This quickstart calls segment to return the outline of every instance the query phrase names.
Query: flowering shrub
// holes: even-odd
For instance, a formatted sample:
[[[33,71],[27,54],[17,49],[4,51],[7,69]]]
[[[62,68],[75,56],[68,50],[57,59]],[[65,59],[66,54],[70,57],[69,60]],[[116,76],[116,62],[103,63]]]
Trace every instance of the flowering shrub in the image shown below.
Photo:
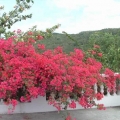
[[[68,106],[72,108],[76,108],[76,101],[82,106],[86,108],[89,108],[95,105],[94,99],[96,98],[99,100],[103,98],[103,94],[102,93],[98,93],[96,94],[93,87],[96,84],[105,84],[108,88],[110,90],[115,90],[115,81],[117,77],[118,76],[114,76],[114,73],[110,70],[107,68],[104,73],[110,77],[102,77],[100,74],[102,66],[102,64],[94,59],[89,57],[87,58],[85,57],[85,53],[78,49],[76,49],[69,55],[64,54],[60,48],[58,48],[53,51],[47,51],[44,53],[48,58],[57,63],[57,65],[59,68],[58,67],[56,72],[55,70],[54,78],[51,80],[49,77],[49,83],[47,89],[50,93],[52,93],[49,99],[50,100],[50,104],[53,104],[56,108],[61,109],[62,109],[59,105],[63,104],[65,105],[64,109],[66,109]],[[54,67],[53,66],[54,70],[56,69],[55,65]],[[51,54],[52,52],[52,56]]]
[[[17,42],[15,41],[14,36],[6,40],[0,39],[0,98],[2,98],[6,104],[13,104],[13,111],[17,105],[17,101],[24,102],[31,101],[31,98],[37,98],[40,94],[40,96],[44,96],[49,93],[48,102],[59,110],[63,109],[67,109],[68,107],[72,108],[76,108],[76,101],[85,108],[90,108],[95,105],[100,109],[104,109],[104,107],[101,103],[97,105],[94,101],[95,98],[99,100],[103,98],[103,93],[95,93],[93,85],[98,84],[104,84],[111,90],[115,90],[115,83],[117,76],[114,76],[114,72],[113,72],[107,68],[105,71],[107,77],[103,77],[100,75],[102,68],[102,64],[95,59],[90,57],[87,57],[85,53],[80,49],[76,49],[68,55],[63,52],[61,47],[58,47],[52,51],[53,50],[47,50],[41,54],[36,51],[34,47],[30,41],[24,42],[21,41]],[[38,45],[38,49],[45,49],[43,45]]]
[[[37,30],[37,26],[34,26],[25,32],[19,29],[18,30],[14,30],[12,33],[11,31],[5,32],[4,38],[7,39],[12,36],[15,36],[15,40],[18,41],[25,41],[23,42],[32,41],[36,41],[37,43],[38,40],[42,40],[43,38],[47,38],[52,36],[52,34],[56,29],[60,27],[60,24],[56,24],[58,25],[54,25],[53,27],[45,29],[47,30],[45,31],[43,31]]]

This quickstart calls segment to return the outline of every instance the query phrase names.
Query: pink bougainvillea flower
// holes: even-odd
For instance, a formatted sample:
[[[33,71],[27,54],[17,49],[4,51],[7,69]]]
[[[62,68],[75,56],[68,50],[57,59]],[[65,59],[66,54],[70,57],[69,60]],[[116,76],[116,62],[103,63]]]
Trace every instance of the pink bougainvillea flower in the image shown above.
[[[36,36],[37,40],[42,40],[44,37],[40,35],[38,35]]]
[[[26,34],[31,35],[33,35],[33,33],[34,32],[30,31]]]
[[[100,46],[98,45],[94,45],[94,48],[98,48],[99,50]]]
[[[75,107],[76,109],[76,105],[75,101],[72,101],[69,105],[69,107],[74,109]]]
[[[17,34],[20,34],[22,32],[19,28],[17,31]]]
[[[94,96],[98,99],[96,100],[101,100],[103,98],[103,94],[102,93],[98,93]]]
[[[38,48],[42,50],[46,49],[45,48],[45,45],[43,44],[38,44]]]
[[[98,56],[101,57],[102,57],[103,54],[102,53],[98,53]]]
[[[97,107],[97,109],[101,110],[105,110],[106,108],[105,109],[104,104],[98,104]]]
[[[72,120],[72,117],[69,115],[68,115],[65,120]]]
[[[95,55],[96,53],[93,49],[91,52],[92,55]]]

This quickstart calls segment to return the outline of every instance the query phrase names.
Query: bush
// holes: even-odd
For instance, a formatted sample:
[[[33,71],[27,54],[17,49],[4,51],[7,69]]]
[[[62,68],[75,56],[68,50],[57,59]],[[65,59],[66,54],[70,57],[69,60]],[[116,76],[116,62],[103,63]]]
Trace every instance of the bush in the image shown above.
[[[93,58],[89,57],[79,49],[76,49],[68,55],[68,54],[63,53],[62,48],[58,47],[52,51],[53,50],[46,50],[42,53],[38,53],[36,49],[34,48],[33,44],[34,40],[31,44],[31,41],[24,42],[20,41],[18,42],[12,37],[6,40],[0,39],[0,98],[3,99],[6,104],[12,104],[14,110],[18,100],[21,102],[31,101],[31,98],[36,98],[40,95],[41,96],[45,96],[49,92],[49,97],[48,99],[50,104],[54,105],[58,110],[61,110],[64,104],[64,109],[67,109],[67,107],[76,108],[76,101],[85,108],[88,108],[94,106],[98,106],[99,109],[104,109],[103,105],[97,105],[94,101],[95,97],[99,100],[103,98],[103,93],[95,93],[93,86],[96,84],[103,84],[107,86],[109,90],[115,90],[115,81],[118,76],[114,76],[114,72],[113,72],[107,68],[105,71],[106,77],[101,77],[102,64]],[[40,43],[37,48],[41,50]]]

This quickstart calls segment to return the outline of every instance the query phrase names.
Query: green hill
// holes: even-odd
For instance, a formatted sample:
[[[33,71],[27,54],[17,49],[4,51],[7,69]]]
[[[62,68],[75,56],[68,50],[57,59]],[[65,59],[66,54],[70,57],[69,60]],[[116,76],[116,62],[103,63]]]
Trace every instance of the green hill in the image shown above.
[[[112,38],[113,39],[119,39],[120,42],[120,28],[108,28],[110,29],[105,29],[94,31],[87,31],[81,32],[78,34],[69,34],[69,36],[70,36],[78,42],[80,46],[80,49],[87,50],[90,46],[90,41],[93,41],[95,39],[100,42],[101,41],[105,41],[104,40]],[[53,36],[42,41],[39,42],[45,44],[47,49],[53,49],[57,47],[58,46],[62,46],[64,51],[67,53],[70,53],[68,52],[73,51],[74,48],[78,48],[78,46],[75,42],[71,40],[64,34],[57,33],[53,33]],[[103,44],[100,44],[104,47],[106,46],[102,45],[105,43],[103,42]]]

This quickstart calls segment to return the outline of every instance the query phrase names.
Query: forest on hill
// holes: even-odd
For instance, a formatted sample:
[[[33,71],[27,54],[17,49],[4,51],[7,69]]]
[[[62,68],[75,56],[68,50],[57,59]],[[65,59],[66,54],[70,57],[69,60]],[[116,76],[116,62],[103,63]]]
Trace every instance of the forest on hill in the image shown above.
[[[101,46],[102,49],[107,50],[107,48],[109,48],[113,43],[118,45],[120,48],[120,44],[118,44],[120,40],[120,28],[110,28],[112,29],[108,28],[110,29],[104,29],[96,31],[87,31],[81,32],[77,34],[70,34],[68,35],[75,40],[74,41],[70,40],[65,34],[56,33],[52,33],[54,34],[49,38],[48,38],[44,40],[39,42],[45,44],[47,49],[53,49],[57,47],[58,46],[64,47],[63,48],[63,49],[66,53],[70,53],[68,52],[73,51],[73,49],[77,47],[78,49],[78,45],[77,44],[78,42],[79,44],[79,48],[83,50],[87,50],[93,46],[93,44],[97,44]],[[76,41],[75,43],[76,40],[77,42],[76,44]]]

